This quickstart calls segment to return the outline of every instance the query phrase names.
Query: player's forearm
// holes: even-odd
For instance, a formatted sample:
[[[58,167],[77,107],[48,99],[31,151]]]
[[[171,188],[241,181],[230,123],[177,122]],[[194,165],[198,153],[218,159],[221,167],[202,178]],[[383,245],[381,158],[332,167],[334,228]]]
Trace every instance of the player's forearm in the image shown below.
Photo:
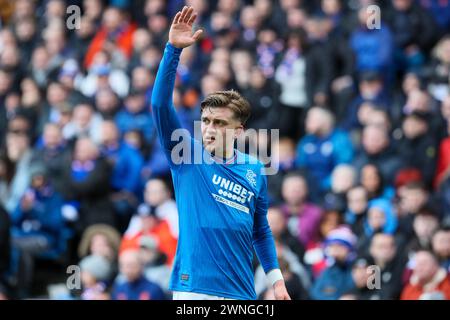
[[[254,247],[260,262],[266,274],[275,269],[279,269],[276,251],[273,238],[271,233],[270,228],[267,223],[267,226],[261,227],[254,235],[254,242],[253,240]]]
[[[177,48],[168,43],[167,43],[161,63],[158,70],[152,94],[152,109],[155,125],[159,136],[163,145],[166,149],[170,149],[172,132],[177,129],[181,128],[181,126],[172,103],[172,99],[175,83],[176,75],[176,71],[182,49]]]

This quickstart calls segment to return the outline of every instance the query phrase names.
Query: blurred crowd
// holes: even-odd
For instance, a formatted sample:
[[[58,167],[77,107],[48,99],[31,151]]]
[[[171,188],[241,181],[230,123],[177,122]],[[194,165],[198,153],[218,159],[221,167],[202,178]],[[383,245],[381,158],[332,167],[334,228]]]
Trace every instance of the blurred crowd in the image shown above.
[[[433,0],[279,0],[108,0],[0,0],[0,299],[48,298],[53,299],[171,299],[168,284],[178,236],[178,219],[168,164],[155,133],[150,104],[154,79],[164,49],[172,16],[185,4],[192,5],[198,13],[197,27],[205,31],[201,41],[182,52],[173,100],[182,125],[192,133],[203,97],[217,90],[236,89],[253,105],[247,129],[278,129],[280,139],[272,142],[270,132],[259,130],[246,142],[270,153],[277,174],[268,176],[270,204],[268,218],[277,246],[280,266],[292,299],[450,299],[450,1]],[[43,260],[60,266],[64,278],[66,266],[79,266],[80,287],[52,291],[50,281],[36,292],[36,275],[43,271]],[[255,258],[255,285],[259,299],[274,298],[262,269]],[[79,18],[66,10],[72,4],[81,9]]]

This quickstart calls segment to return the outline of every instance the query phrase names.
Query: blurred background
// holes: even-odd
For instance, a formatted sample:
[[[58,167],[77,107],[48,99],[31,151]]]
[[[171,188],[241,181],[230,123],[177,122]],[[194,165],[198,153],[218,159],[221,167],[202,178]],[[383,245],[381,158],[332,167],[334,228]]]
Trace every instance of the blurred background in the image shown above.
[[[252,136],[249,142],[270,153],[278,173],[268,177],[270,204],[268,218],[276,243],[281,268],[292,299],[450,299],[450,54],[450,1],[435,0],[347,1],[333,0],[189,0],[82,0],[0,0],[0,299],[171,299],[168,284],[178,236],[177,208],[173,196],[169,167],[155,135],[150,103],[154,79],[164,49],[172,16],[186,4],[193,6],[198,14],[196,27],[205,31],[201,41],[182,52],[173,100],[182,125],[192,133],[202,99],[211,92],[234,88],[250,101],[253,111],[246,128],[279,130],[280,140],[274,141],[263,130]],[[261,267],[255,258],[255,285],[259,299],[273,299]]]

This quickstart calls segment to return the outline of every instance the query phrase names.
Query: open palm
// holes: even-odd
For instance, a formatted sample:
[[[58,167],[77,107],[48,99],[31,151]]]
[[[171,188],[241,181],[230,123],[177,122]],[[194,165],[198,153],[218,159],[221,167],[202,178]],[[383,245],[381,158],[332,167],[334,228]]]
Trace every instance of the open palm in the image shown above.
[[[193,24],[197,16],[192,7],[184,6],[181,12],[179,11],[175,16],[170,29],[169,36],[169,42],[174,46],[178,48],[184,48],[189,46],[196,42],[199,38],[203,30],[198,30],[193,35]]]

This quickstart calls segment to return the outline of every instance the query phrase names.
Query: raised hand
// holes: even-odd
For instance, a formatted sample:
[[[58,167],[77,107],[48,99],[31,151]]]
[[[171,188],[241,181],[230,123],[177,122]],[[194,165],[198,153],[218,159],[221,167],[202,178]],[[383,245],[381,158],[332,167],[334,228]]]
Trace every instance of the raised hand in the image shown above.
[[[169,43],[178,48],[184,48],[189,46],[196,42],[199,38],[202,33],[202,30],[197,30],[193,35],[193,24],[197,16],[192,7],[184,6],[181,12],[177,12],[173,20],[169,33]]]

